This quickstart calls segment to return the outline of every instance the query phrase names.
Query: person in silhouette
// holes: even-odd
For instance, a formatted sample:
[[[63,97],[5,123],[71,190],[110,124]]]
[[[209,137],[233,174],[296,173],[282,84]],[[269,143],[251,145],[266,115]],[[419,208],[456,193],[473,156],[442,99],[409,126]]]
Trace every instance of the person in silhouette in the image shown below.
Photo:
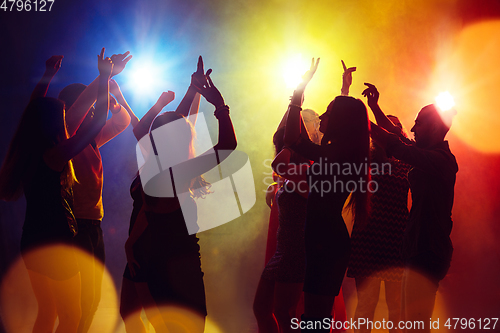
[[[77,181],[71,160],[93,141],[105,124],[108,107],[108,84],[113,68],[113,64],[110,58],[104,58],[104,47],[98,57],[99,77],[97,81],[97,99],[95,111],[87,114],[83,121],[77,125],[72,136],[68,135],[65,119],[65,107],[63,102],[57,99],[44,97],[51,79],[60,67],[62,56],[53,57],[47,61],[47,73],[32,94],[32,99],[23,113],[19,126],[11,142],[8,154],[0,171],[0,197],[5,200],[15,199],[24,192],[27,201],[26,214],[21,241],[21,251],[38,304],[38,313],[32,332],[52,332],[57,317],[60,322],[55,332],[60,333],[65,332],[76,333],[81,316],[80,299],[80,276],[73,249],[74,242],[78,229],[72,206],[73,199],[72,188]],[[87,110],[76,110],[73,105],[73,112],[82,112]],[[62,249],[54,245],[66,245]]]
[[[143,308],[148,319],[158,333],[168,331],[148,287],[149,258],[151,254],[151,236],[147,226],[137,239],[126,243],[125,250],[130,263],[137,262],[131,266],[127,264],[123,275],[120,304],[120,313],[125,323],[127,333],[142,332],[147,332],[140,315]],[[203,66],[203,60],[200,55],[197,70],[192,76],[189,88],[175,112],[185,117],[189,116],[194,125],[199,108],[200,96],[198,92],[205,77]],[[148,134],[151,124],[160,111],[174,99],[176,95],[171,91],[163,93],[153,107],[139,120],[130,108],[126,108],[131,116],[134,135],[138,141]],[[130,186],[130,192],[133,199],[133,209],[130,220],[129,235],[133,229],[137,219],[146,217],[143,209],[143,192],[140,178],[138,173]],[[111,89],[117,95],[121,95],[119,91]],[[116,98],[121,101],[121,96]]]
[[[300,328],[304,331],[318,332],[329,331],[330,327],[323,325],[325,319],[330,317],[335,298],[339,293],[349,259],[350,247],[349,235],[342,216],[344,204],[352,191],[350,205],[357,221],[365,221],[367,214],[367,188],[361,187],[368,184],[369,172],[367,165],[362,168],[363,172],[357,173],[340,170],[336,166],[358,166],[367,162],[369,158],[369,124],[366,108],[362,101],[348,96],[338,96],[329,105],[326,112],[320,116],[319,130],[324,134],[319,146],[308,140],[302,128],[300,114],[305,88],[317,69],[319,58],[314,64],[314,58],[310,70],[303,76],[303,82],[294,92],[289,108],[285,134],[285,144],[293,150],[313,162],[308,172],[309,190],[307,205],[305,231],[306,267],[304,286],[305,309]]]
[[[456,110],[441,111],[434,103],[422,108],[415,119],[415,123],[411,130],[414,134],[415,139],[413,143],[401,138],[400,130],[387,119],[379,122],[380,126],[372,124],[372,138],[386,149],[388,153],[412,166],[408,176],[412,197],[412,206],[403,239],[402,251],[406,266],[402,282],[402,318],[407,321],[424,321],[425,327],[419,331],[430,332],[429,321],[432,315],[439,283],[446,275],[450,266],[453,250],[450,235],[453,223],[451,215],[454,197],[454,187],[458,170],[458,165],[445,138]],[[367,83],[368,87],[364,93],[371,100],[372,110],[378,118],[386,118],[378,105],[378,92],[375,86]]]
[[[278,190],[275,199],[279,213],[278,215],[279,225],[276,237],[275,252],[267,263],[258,286],[253,306],[260,333],[269,332],[293,332],[291,321],[298,311],[303,312],[303,304],[302,291],[305,274],[305,256],[304,225],[306,218],[306,206],[309,189],[307,181],[307,173],[310,166],[310,161],[302,157],[288,148],[283,148],[283,137],[285,130],[285,123],[288,115],[287,110],[273,138],[274,143],[281,143],[280,150],[272,163],[273,171],[285,180]],[[301,115],[304,125],[303,129],[312,142],[319,145],[321,141],[322,134],[319,130],[320,121],[317,113],[310,109],[303,109]],[[343,61],[342,62],[344,69],[342,93],[348,95],[352,79],[353,68],[347,69]],[[345,319],[345,307],[342,299],[338,299],[332,313],[339,320]]]
[[[217,144],[207,152],[195,157],[192,147],[194,134],[192,124],[181,114],[174,112],[165,112],[157,116],[151,126],[149,141],[155,153],[145,153],[147,166],[149,156],[155,164],[160,152],[168,151],[173,153],[161,158],[172,158],[182,161],[153,177],[147,184],[140,173],[144,192],[143,201],[144,219],[137,218],[125,247],[131,247],[147,227],[151,236],[151,253],[148,270],[148,286],[151,294],[156,303],[169,332],[203,332],[206,313],[206,302],[197,234],[189,234],[186,223],[196,220],[197,215],[195,198],[202,197],[208,194],[208,184],[201,175],[213,168],[225,158],[224,151],[233,151],[236,147],[236,139],[229,112],[229,107],[225,105],[223,97],[213,83],[209,75],[212,70],[208,70],[198,91],[215,107],[215,114],[219,124],[219,139]],[[178,176],[173,178],[175,188],[170,188],[173,192],[171,197],[153,196],[150,191],[165,190],[165,184],[172,182],[171,174]],[[133,257],[127,255],[131,274],[137,265]],[[181,317],[175,315],[179,309],[189,309],[189,315]],[[161,131],[161,135],[150,135],[156,130]],[[139,144],[144,146],[149,145],[141,140]],[[218,159],[212,159],[214,152]]]
[[[407,177],[409,165],[387,154],[385,150],[376,143],[372,141],[371,158],[372,167],[376,163],[377,168],[372,168],[371,178],[376,187],[370,198],[370,212],[366,226],[354,225],[351,236],[352,251],[347,276],[355,278],[357,297],[358,301],[353,319],[365,318],[373,322],[375,310],[379,300],[381,282],[384,281],[385,297],[391,322],[396,323],[400,322],[401,294],[401,283],[404,267],[400,249],[408,215],[408,195],[409,185]],[[395,125],[402,129],[402,124],[396,116],[387,116]],[[364,326],[359,328],[358,332],[371,332],[370,327]],[[399,328],[395,327],[390,332],[400,332]]]
[[[78,333],[86,333],[89,329],[101,298],[101,290],[105,257],[103,233],[101,223],[104,213],[102,200],[103,172],[102,160],[99,150],[102,146],[123,131],[130,124],[130,117],[124,107],[111,98],[110,108],[111,116],[102,129],[89,144],[77,155],[73,159],[74,170],[78,181],[74,186],[74,213],[77,220],[79,231],[75,239],[76,245],[86,253],[90,255],[90,259],[84,256],[77,256],[80,269],[81,281],[81,300],[82,316],[79,327]],[[65,102],[69,109],[66,115],[66,120],[69,134],[73,133],[75,129],[92,107],[96,99],[97,79],[88,86],[76,83],[71,84],[61,90],[58,97]],[[119,74],[130,59],[129,52],[123,54],[114,54],[111,58],[114,64],[112,76]],[[116,85],[114,81],[111,86]]]

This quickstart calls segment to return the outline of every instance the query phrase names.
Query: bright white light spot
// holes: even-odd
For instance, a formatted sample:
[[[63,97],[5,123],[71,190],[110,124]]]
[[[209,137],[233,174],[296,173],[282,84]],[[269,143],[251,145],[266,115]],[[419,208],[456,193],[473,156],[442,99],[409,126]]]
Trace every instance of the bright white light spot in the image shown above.
[[[447,91],[446,92],[442,92],[435,98],[436,102],[437,105],[440,110],[445,111],[449,110],[455,106],[455,103],[452,95]]]
[[[121,74],[117,78],[122,88],[124,95],[136,114],[140,118],[157,100],[162,92],[175,89],[172,83],[167,80],[172,76],[171,62],[166,61],[162,62],[154,59],[162,59],[162,57],[151,52],[154,56],[145,56],[135,55]],[[171,110],[173,106],[172,107],[166,110]]]
[[[130,84],[136,94],[147,94],[151,92],[151,90],[157,88],[158,80],[157,78],[158,74],[153,65],[149,63],[146,63],[139,66],[135,66],[132,70],[130,74]]]
[[[283,77],[288,88],[296,88],[298,84],[302,81],[302,77],[304,73],[308,70],[310,66],[310,62],[306,60],[302,59],[301,54],[298,54],[287,61],[283,67]]]

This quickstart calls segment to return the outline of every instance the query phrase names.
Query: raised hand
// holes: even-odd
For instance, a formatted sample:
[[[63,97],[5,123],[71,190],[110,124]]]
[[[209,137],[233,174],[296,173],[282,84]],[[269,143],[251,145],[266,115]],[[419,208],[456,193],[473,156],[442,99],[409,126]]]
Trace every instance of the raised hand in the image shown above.
[[[312,58],[310,68],[302,77],[302,83],[300,83],[298,88],[301,87],[305,88],[306,85],[310,82],[314,75],[317,69],[319,64],[320,58],[317,58],[316,62],[315,63],[314,58]]]
[[[193,86],[199,93],[203,86],[206,82],[206,78],[205,74],[203,61],[202,56],[199,56],[197,66],[197,70],[191,76],[191,86]],[[208,75],[210,74],[209,72]]]
[[[343,60],[341,60],[342,65],[344,70],[343,75],[343,82],[341,92],[341,94],[345,96],[349,95],[349,89],[352,83],[352,72],[356,71],[356,67],[353,67],[347,68]]]
[[[156,102],[156,105],[162,108],[169,104],[171,102],[175,99],[175,93],[172,91],[166,91],[168,92],[163,92]]]
[[[368,88],[365,89],[362,93],[363,97],[367,97],[367,101],[370,108],[374,108],[374,107],[378,106],[379,94],[379,93],[375,85],[368,83],[364,83]]]
[[[317,69],[319,64],[320,58],[317,58],[316,63],[313,57],[311,63],[310,69],[302,76],[302,81],[297,87],[295,90],[291,99],[291,104],[297,105],[298,106],[302,106],[302,105],[304,98],[304,92],[307,85],[311,80],[315,73]]]
[[[40,97],[45,97],[50,83],[55,75],[58,71],[61,66],[61,64],[63,57],[62,55],[57,55],[49,58],[46,62],[46,69],[44,74],[40,80],[35,87],[30,97],[30,100]]]
[[[58,71],[61,66],[62,60],[64,56],[62,55],[57,55],[50,57],[46,62],[46,68],[45,73],[53,77]]]
[[[218,107],[223,106],[225,105],[224,100],[220,92],[215,86],[210,76],[210,75],[212,71],[210,68],[205,75],[207,77],[206,78],[205,82],[200,89],[200,93],[204,96],[206,100],[217,108]]]
[[[113,71],[113,64],[112,60],[108,57],[104,58],[104,56],[105,48],[102,48],[100,55],[96,56],[98,57],[98,66],[99,74],[105,77],[110,77]]]
[[[114,76],[120,73],[125,67],[128,62],[132,57],[132,55],[128,55],[131,53],[128,51],[123,54],[113,54],[111,57],[111,62],[112,60],[114,66],[113,69],[111,76]]]

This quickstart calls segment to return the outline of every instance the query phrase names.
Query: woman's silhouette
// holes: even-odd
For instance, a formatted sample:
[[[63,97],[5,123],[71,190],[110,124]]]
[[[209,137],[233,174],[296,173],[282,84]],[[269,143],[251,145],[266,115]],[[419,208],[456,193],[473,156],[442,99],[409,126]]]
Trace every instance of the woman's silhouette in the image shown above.
[[[335,297],[339,293],[349,258],[350,248],[349,235],[342,216],[343,206],[352,191],[350,205],[357,221],[366,220],[367,208],[367,186],[369,175],[368,165],[369,155],[369,125],[366,107],[360,100],[345,96],[338,96],[329,105],[326,112],[320,116],[320,131],[324,134],[320,146],[312,143],[302,129],[300,112],[305,88],[317,69],[319,58],[315,64],[313,59],[310,70],[304,75],[302,84],[295,91],[290,104],[285,134],[285,144],[301,155],[314,162],[308,172],[310,189],[307,204],[305,232],[306,256],[306,272],[304,285],[305,301],[305,312],[302,318],[306,329],[326,329],[321,324],[324,318],[329,318]],[[354,167],[358,168],[362,165],[362,171],[358,173],[352,171]],[[335,166],[349,167],[350,172],[345,169],[341,170]]]
[[[76,181],[70,160],[89,144],[104,126],[108,107],[108,83],[113,67],[112,59],[104,58],[104,47],[98,57],[99,80],[97,102],[94,115],[90,112],[77,129],[75,134],[69,138],[66,126],[64,102],[56,99],[44,97],[48,84],[44,87],[37,86],[27,107],[24,111],[18,128],[11,142],[8,154],[0,172],[0,197],[5,200],[16,199],[23,191],[27,202],[26,214],[21,241],[21,251],[38,304],[38,312],[33,332],[52,332],[57,316],[59,323],[56,333],[76,333],[81,314],[80,301],[80,279],[75,257],[72,249],[73,239],[77,232],[76,220],[72,211],[72,184]],[[54,64],[55,74],[60,65],[61,56]],[[61,244],[71,249],[56,247]]]
[[[207,184],[200,175],[215,167],[223,158],[219,153],[224,150],[234,150],[236,146],[236,139],[229,113],[229,107],[225,105],[223,97],[213,83],[209,75],[210,69],[198,90],[215,108],[215,114],[219,124],[219,141],[211,150],[195,158],[192,147],[194,134],[192,124],[183,115],[173,112],[166,112],[158,115],[152,124],[150,133],[160,129],[162,135],[156,136],[150,135],[154,151],[159,152],[171,151],[176,153],[163,157],[184,161],[169,168],[153,178],[146,184],[142,177],[144,193],[143,209],[146,219],[137,219],[126,246],[131,246],[145,228],[146,223],[151,233],[151,255],[149,264],[148,287],[160,311],[169,332],[203,332],[206,309],[205,294],[197,234],[190,235],[187,230],[186,221],[196,219],[196,203],[193,198],[205,196],[208,192]],[[183,176],[174,180],[174,197],[161,197],[149,195],[149,190],[165,190],[165,185],[171,181],[171,174]],[[179,309],[186,309],[190,314],[183,318],[173,315]],[[129,268],[134,271],[134,258],[128,256]],[[158,155],[150,153],[149,157],[155,161]],[[215,152],[217,159],[207,159]]]

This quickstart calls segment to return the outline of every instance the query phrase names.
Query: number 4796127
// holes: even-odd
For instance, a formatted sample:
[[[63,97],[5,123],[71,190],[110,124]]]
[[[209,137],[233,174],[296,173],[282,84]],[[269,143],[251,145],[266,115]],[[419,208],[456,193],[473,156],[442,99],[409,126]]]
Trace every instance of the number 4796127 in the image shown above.
[[[459,329],[466,330],[464,329],[471,330],[477,329],[482,330],[487,330],[491,329],[494,330],[499,319],[500,318],[481,318],[477,319],[471,318],[448,318],[444,326],[450,329],[455,330]]]
[[[28,11],[26,12],[33,11],[37,11],[41,12],[46,11],[50,11],[55,1],[56,0],[3,0],[3,1],[0,7],[0,10],[7,11]]]

